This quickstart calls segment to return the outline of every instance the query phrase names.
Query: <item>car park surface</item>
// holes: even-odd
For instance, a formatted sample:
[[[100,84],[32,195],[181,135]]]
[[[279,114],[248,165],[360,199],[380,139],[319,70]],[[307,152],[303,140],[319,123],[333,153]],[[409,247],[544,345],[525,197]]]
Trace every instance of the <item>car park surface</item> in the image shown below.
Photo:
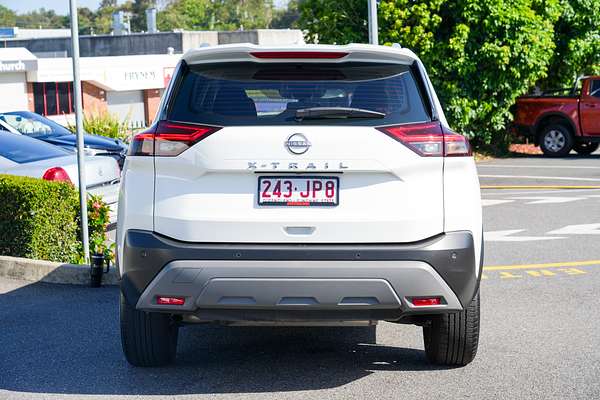
[[[600,256],[595,229],[600,225],[600,188],[584,190],[533,188],[539,186],[599,185],[590,179],[600,179],[599,155],[589,158],[545,159],[540,156],[486,161],[478,165],[482,186],[530,186],[518,189],[483,189],[484,227],[487,235],[484,277],[482,284],[482,338],[478,356],[467,368],[434,368],[426,362],[419,328],[382,323],[377,326],[375,344],[370,328],[310,328],[304,329],[191,326],[181,330],[179,359],[173,367],[142,370],[129,367],[122,355],[117,328],[118,289],[114,287],[95,289],[0,280],[0,320],[3,330],[3,345],[0,350],[0,397],[6,399],[51,398],[141,398],[160,397],[194,399],[215,398],[308,399],[421,398],[425,399],[460,398],[507,399],[591,399],[600,398],[600,299]]]

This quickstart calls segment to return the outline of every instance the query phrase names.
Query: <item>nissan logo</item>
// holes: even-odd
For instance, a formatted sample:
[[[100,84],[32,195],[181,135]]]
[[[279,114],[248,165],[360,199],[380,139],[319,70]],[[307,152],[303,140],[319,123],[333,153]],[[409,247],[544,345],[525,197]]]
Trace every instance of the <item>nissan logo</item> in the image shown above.
[[[304,135],[299,133],[295,133],[288,137],[285,143],[285,145],[290,152],[298,155],[306,153],[311,146],[311,144],[308,140]]]

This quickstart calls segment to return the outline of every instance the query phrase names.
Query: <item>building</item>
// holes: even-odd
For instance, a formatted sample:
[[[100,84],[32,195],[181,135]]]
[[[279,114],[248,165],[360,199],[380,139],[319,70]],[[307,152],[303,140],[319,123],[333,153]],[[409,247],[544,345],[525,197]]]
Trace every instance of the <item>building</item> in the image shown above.
[[[247,42],[266,45],[303,44],[302,32],[296,30],[255,30],[251,31],[227,32],[202,31],[194,32],[173,32],[119,35],[82,36],[80,40],[81,57],[80,62],[84,113],[111,113],[134,128],[147,126],[153,119],[162,94],[182,54],[189,49],[200,46]],[[0,111],[31,110],[63,123],[72,122],[73,114],[73,85],[70,37],[60,37],[0,38]]]

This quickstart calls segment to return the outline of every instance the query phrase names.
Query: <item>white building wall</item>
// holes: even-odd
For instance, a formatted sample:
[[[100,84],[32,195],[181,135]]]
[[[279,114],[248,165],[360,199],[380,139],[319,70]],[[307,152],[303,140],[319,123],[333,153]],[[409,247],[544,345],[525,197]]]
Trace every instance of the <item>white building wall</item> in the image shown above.
[[[109,113],[110,113],[116,116],[122,121],[128,121],[129,125],[135,128],[145,126],[145,117],[143,97],[143,92],[140,90],[135,90],[131,91],[113,91],[107,92],[107,104]]]
[[[19,72],[17,73],[0,73],[0,112],[28,110],[28,103],[26,79],[26,72]]]

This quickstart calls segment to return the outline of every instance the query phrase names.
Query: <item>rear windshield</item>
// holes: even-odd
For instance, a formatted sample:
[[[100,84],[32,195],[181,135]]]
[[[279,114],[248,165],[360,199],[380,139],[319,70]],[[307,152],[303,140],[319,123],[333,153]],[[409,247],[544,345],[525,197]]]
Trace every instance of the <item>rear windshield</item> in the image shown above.
[[[65,150],[37,139],[33,139],[13,133],[3,132],[0,135],[0,156],[20,164],[43,160],[72,154]]]
[[[321,64],[299,63],[277,63],[269,64],[249,62],[238,62],[189,66],[184,70],[182,79],[168,113],[168,118],[177,121],[225,126],[238,125],[279,125],[316,124],[385,125],[429,121],[430,117],[424,105],[424,99],[410,66],[398,64],[366,63]],[[298,118],[297,110],[317,107],[362,109],[384,114],[375,117],[363,114],[360,118],[346,118],[338,116],[334,118]]]

